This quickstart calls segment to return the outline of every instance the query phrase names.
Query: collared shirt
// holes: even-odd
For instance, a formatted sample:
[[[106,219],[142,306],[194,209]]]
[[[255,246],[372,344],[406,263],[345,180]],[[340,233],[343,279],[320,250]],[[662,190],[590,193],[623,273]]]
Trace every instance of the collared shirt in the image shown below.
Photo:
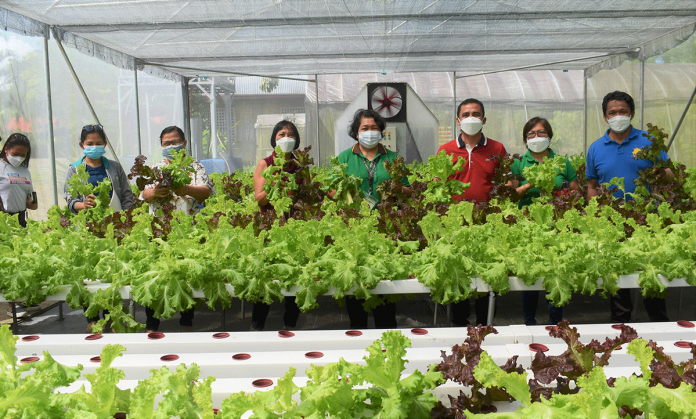
[[[215,190],[212,182],[209,178],[205,169],[199,162],[194,162],[189,167],[193,169],[193,173],[189,173],[191,180],[190,186],[208,186],[211,190],[211,195],[215,193]],[[199,207],[203,203],[188,195],[182,197],[177,195],[172,191],[173,196],[173,201],[176,211],[185,211],[191,215],[195,214],[199,211]],[[149,204],[150,213],[154,215],[161,206],[154,201]],[[154,165],[151,169],[161,169],[168,164],[167,160],[165,159]],[[146,189],[153,188],[157,185],[151,184],[145,187]]]
[[[384,181],[391,178],[384,167],[384,161],[390,162],[399,157],[396,152],[386,149],[382,144],[378,144],[377,149],[377,153],[371,162],[363,155],[357,142],[352,148],[347,149],[340,153],[338,157],[340,163],[348,165],[346,169],[347,173],[357,176],[363,179],[361,186],[363,193],[379,204],[381,198],[377,192],[377,187]],[[410,184],[405,176],[402,180],[402,185],[409,188]],[[373,171],[372,182],[370,180],[370,171]]]
[[[540,163],[532,156],[531,151],[528,150],[522,157],[521,159],[515,159],[510,168],[513,175],[522,175],[522,170],[526,167],[534,166]],[[558,173],[554,179],[556,183],[555,189],[560,189],[565,181],[569,183],[577,179],[576,172],[569,160],[566,157],[566,165],[564,170]],[[521,207],[532,204],[532,198],[540,196],[541,190],[535,187],[533,187],[527,191],[523,198],[519,201],[518,206]],[[548,159],[554,158],[556,154],[549,148],[549,154]],[[520,186],[529,183],[526,179],[520,182]]]
[[[438,153],[443,150],[449,155],[456,155],[455,165],[459,158],[465,158],[466,162],[461,170],[449,179],[456,179],[464,183],[470,183],[469,189],[465,190],[464,195],[454,195],[453,199],[457,201],[464,199],[480,202],[489,200],[491,191],[493,186],[492,181],[497,165],[491,157],[494,156],[504,155],[507,153],[503,144],[488,138],[481,132],[481,140],[469,151],[461,135],[457,138],[443,145],[438,149]]]
[[[653,143],[647,138],[647,132],[631,127],[631,131],[628,137],[620,144],[609,137],[609,130],[589,147],[586,160],[586,179],[598,179],[599,184],[608,183],[615,177],[624,179],[625,192],[634,193],[636,188],[635,180],[638,176],[638,171],[652,167],[654,163],[645,159],[637,160],[633,158],[633,153]],[[619,189],[613,195],[617,198],[622,198],[623,194]],[[665,162],[669,159],[666,153],[662,151],[662,158]]]

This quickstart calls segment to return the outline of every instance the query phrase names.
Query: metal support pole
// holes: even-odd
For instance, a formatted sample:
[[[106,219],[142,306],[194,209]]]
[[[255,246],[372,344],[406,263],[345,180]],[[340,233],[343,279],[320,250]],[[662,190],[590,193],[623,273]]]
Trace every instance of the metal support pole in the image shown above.
[[[489,303],[487,317],[487,325],[493,325],[494,312],[495,308],[495,303],[496,297],[495,292],[491,291],[489,291]]]
[[[644,104],[645,100],[644,96],[645,90],[645,60],[641,58],[640,65],[640,112],[639,116],[640,124],[640,129],[643,130],[644,128]]]
[[[694,98],[696,95],[696,85],[693,90],[689,100],[686,105],[684,110],[678,122],[673,134],[672,134],[668,144],[667,143],[667,148],[669,149],[675,138],[677,133],[679,130],[682,123],[686,116],[691,104],[694,100]]]
[[[14,334],[17,335],[19,334],[18,325],[18,321],[17,316],[15,303],[14,302],[10,302],[11,309],[12,313],[12,320],[13,318],[12,329]]]
[[[215,159],[218,158],[217,126],[216,103],[216,94],[215,77],[212,77],[211,81],[210,100],[210,130],[211,152],[211,158]]]
[[[54,38],[73,77],[94,119],[97,124],[101,125],[101,123],[85,91],[64,48],[58,38],[55,28],[51,26],[50,29]],[[108,141],[108,135],[107,137],[107,146],[111,152],[115,160],[120,164],[120,161],[112,146],[110,141]]]
[[[318,76],[319,75],[315,74],[315,93],[316,103],[315,101],[316,121],[315,125],[316,133],[317,155],[317,162],[318,166],[321,166],[322,162],[320,151],[320,130],[319,99]]]
[[[47,95],[47,112],[49,136],[49,149],[51,169],[51,174],[53,198],[53,204],[58,206],[57,177],[55,155],[54,132],[52,108],[52,95],[50,78],[49,52],[48,47],[49,29],[47,25],[44,25],[44,42],[43,46],[44,52],[44,60],[45,80]]]
[[[133,299],[131,299],[129,305],[129,312],[132,317],[135,318],[136,313],[136,309],[135,304]]]
[[[142,149],[141,128],[139,108],[139,96],[137,66],[137,59],[134,59],[133,65],[134,67],[134,86],[135,100],[136,122],[137,131],[138,147],[138,155],[142,155]]]
[[[182,77],[182,81],[181,85],[182,89],[182,96],[183,118],[183,129],[186,136],[188,146],[189,150],[186,151],[192,156],[193,145],[191,139],[191,128],[190,113],[189,90],[189,77]]]
[[[63,302],[59,300],[58,305],[58,318],[60,321],[64,320],[63,306]]]
[[[587,119],[588,113],[587,98],[587,84],[588,86],[587,77],[587,70],[584,70],[584,89],[583,98],[584,102],[583,115],[583,153],[587,153]]]
[[[437,324],[438,309],[439,305],[436,301],[435,303],[434,316],[433,322],[433,326],[436,326]]]
[[[457,79],[456,76],[456,72],[457,71],[453,72],[453,108],[456,114],[457,104],[457,100],[456,96],[457,92],[456,87],[457,89],[456,83]],[[456,120],[459,116],[460,115],[455,115],[455,120],[453,121],[452,132],[452,138],[458,138]]]

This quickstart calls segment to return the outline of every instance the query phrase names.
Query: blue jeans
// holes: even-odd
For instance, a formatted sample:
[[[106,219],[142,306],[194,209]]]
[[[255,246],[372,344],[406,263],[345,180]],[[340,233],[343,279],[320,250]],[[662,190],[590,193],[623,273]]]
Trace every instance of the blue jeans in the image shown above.
[[[523,299],[522,301],[523,313],[525,325],[535,325],[539,322],[535,319],[537,310],[540,291],[523,291]],[[548,301],[549,317],[549,324],[555,325],[563,320],[563,312],[562,307],[555,307]]]

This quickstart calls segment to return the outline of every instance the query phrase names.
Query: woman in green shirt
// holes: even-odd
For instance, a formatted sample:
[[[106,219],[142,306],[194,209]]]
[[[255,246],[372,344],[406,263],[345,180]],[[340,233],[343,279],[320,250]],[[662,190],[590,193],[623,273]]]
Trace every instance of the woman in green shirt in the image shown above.
[[[544,118],[534,117],[527,122],[523,129],[523,140],[528,150],[520,159],[516,159],[511,167],[512,174],[521,175],[524,168],[542,163],[544,158],[553,158],[556,154],[548,147],[553,135],[553,131],[548,121]],[[526,326],[538,324],[536,317],[539,295],[539,291],[523,291],[523,313]],[[556,184],[555,191],[566,189],[580,191],[575,170],[566,158],[566,168],[555,177]],[[532,198],[540,196],[541,190],[525,181],[512,181],[520,199],[519,208],[532,204]],[[563,320],[562,307],[555,307],[549,303],[549,323],[554,325]]]
[[[348,131],[349,136],[355,140],[356,144],[340,153],[338,157],[340,162],[347,165],[346,171],[363,179],[361,186],[365,198],[373,209],[380,201],[380,197],[376,190],[379,185],[390,177],[384,166],[385,160],[390,162],[399,157],[397,153],[387,149],[380,143],[386,124],[379,114],[375,110],[360,109],[355,114]],[[364,300],[350,296],[345,298],[350,321],[350,327],[356,329],[367,328],[368,314],[363,307]],[[379,305],[373,309],[375,327],[379,329],[397,328],[395,302]],[[402,178],[403,192],[410,195],[410,185],[407,178]]]

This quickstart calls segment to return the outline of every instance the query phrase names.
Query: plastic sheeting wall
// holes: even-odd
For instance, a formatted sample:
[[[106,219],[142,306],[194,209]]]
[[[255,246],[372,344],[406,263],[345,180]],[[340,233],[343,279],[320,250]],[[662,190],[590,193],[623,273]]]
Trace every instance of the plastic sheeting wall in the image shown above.
[[[46,92],[43,53],[43,39],[35,37],[27,37],[0,30],[0,42],[5,47],[0,49],[0,136],[5,140],[13,131],[27,134],[32,144],[32,158],[29,167],[39,199],[39,210],[29,212],[29,219],[45,219],[48,208],[53,205]],[[67,53],[99,118],[112,145],[127,173],[138,151],[133,76],[133,71],[120,70],[101,61],[68,48]],[[82,156],[82,150],[79,146],[79,138],[82,127],[95,122],[73,79],[57,46],[52,40],[49,45],[55,147],[56,173],[59,206],[66,206],[62,196],[67,166]],[[183,118],[180,87],[178,83],[146,75],[140,71],[139,79],[142,149],[150,164],[160,160],[159,136],[161,129],[169,125],[181,125]],[[107,158],[114,159],[113,155],[107,151]]]

